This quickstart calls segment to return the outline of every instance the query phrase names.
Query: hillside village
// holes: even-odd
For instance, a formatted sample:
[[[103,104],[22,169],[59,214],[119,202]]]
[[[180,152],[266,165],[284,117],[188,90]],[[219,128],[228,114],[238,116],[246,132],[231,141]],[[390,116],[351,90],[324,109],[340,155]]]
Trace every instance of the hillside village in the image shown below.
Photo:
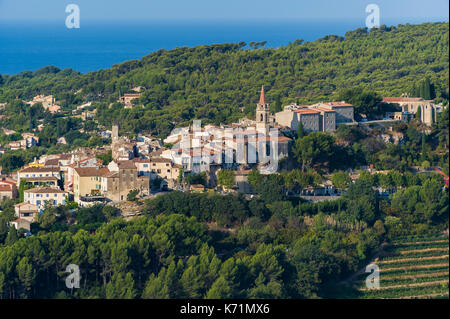
[[[263,86],[255,112],[256,119],[241,118],[238,123],[215,125],[209,124],[203,127],[193,125],[176,129],[162,141],[151,136],[139,135],[134,139],[119,135],[119,127],[113,124],[112,129],[99,132],[103,138],[111,138],[111,144],[95,148],[81,148],[67,153],[43,155],[13,173],[2,175],[0,183],[1,199],[12,199],[20,197],[21,202],[14,206],[17,219],[10,223],[16,227],[30,230],[30,225],[47,206],[65,205],[72,201],[81,207],[103,204],[116,205],[135,198],[144,199],[162,191],[180,190],[188,192],[221,191],[254,194],[248,182],[248,175],[253,168],[262,169],[275,159],[280,161],[289,157],[296,132],[301,128],[305,132],[324,132],[335,133],[338,125],[364,125],[368,120],[355,121],[354,106],[344,101],[336,102],[324,102],[311,105],[289,104],[276,114],[270,113]],[[420,121],[428,126],[432,124],[441,108],[428,99],[404,97],[385,97],[382,103],[396,103],[402,111],[387,112],[385,119],[372,121],[382,123],[407,122],[421,110]],[[314,187],[301,191],[304,198],[317,200],[317,196],[337,196],[341,193],[334,187],[330,177]],[[22,133],[22,140],[11,142],[2,148],[3,153],[8,150],[27,149],[39,144],[39,138],[32,133]],[[39,95],[26,102],[29,106],[39,102],[53,114],[61,111],[52,96]],[[223,169],[232,170],[234,174],[234,185],[219,185],[217,178],[218,172]],[[132,107],[131,101],[139,97],[139,93],[123,95],[119,100],[126,107]],[[190,183],[183,178],[191,174],[198,175],[204,172],[204,182]],[[261,149],[271,149],[272,157],[267,161],[262,161]],[[381,138],[390,143],[395,135],[386,135]],[[357,172],[351,172],[350,177],[354,180],[360,176]],[[251,150],[252,144],[257,151],[252,160]],[[105,162],[101,157],[110,155],[109,161]],[[278,133],[275,137],[269,134],[272,130]],[[16,133],[4,129],[5,134]],[[87,104],[76,109],[81,111]],[[282,169],[278,166],[273,173]],[[375,171],[368,167],[369,172]],[[381,188],[380,192],[387,191]]]
[[[11,75],[0,73],[0,299],[203,299],[272,299],[371,298],[448,298],[449,137],[448,22],[351,29],[344,36],[328,35],[311,42],[300,39],[278,48],[264,48],[264,42],[213,44],[154,51],[147,56],[88,73],[51,66]],[[79,266],[80,286],[69,288],[66,265]]]

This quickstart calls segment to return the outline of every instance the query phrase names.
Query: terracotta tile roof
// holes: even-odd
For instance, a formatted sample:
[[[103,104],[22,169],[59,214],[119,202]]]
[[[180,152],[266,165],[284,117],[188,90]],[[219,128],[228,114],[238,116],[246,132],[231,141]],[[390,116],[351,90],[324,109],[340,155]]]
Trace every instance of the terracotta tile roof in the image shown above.
[[[321,112],[311,109],[307,108],[309,109],[299,109],[293,110],[294,113],[305,114],[318,114]]]
[[[59,159],[62,160],[68,160],[72,158],[72,154],[66,153],[62,154],[60,154]]]
[[[336,111],[334,111],[334,110],[322,107],[315,107],[313,108],[321,112],[327,112],[336,113]]]
[[[0,184],[4,184],[15,185],[17,184],[17,181],[14,179],[6,177],[7,178],[3,177],[0,181]]]
[[[136,166],[132,160],[127,160],[123,161],[118,161],[117,163],[119,167],[119,169],[136,169]]]
[[[152,162],[157,163],[171,163],[172,161],[170,159],[158,157],[154,157],[149,160],[149,162],[154,163]]]
[[[125,92],[124,97],[139,97],[142,95],[138,93],[126,93]]]
[[[29,205],[37,208],[35,209],[39,209],[38,208],[36,205],[26,202],[20,202],[22,203],[15,204],[14,207],[19,207],[19,208],[23,206]]]
[[[334,107],[353,107],[353,105],[348,103],[346,103],[342,101],[343,102],[329,102],[324,104]]]
[[[58,166],[56,167],[30,167],[24,168],[19,171],[21,173],[30,173],[49,172],[57,172],[59,171],[59,167]]]
[[[136,163],[150,163],[150,159],[146,158],[148,159],[140,158],[133,158],[132,161]]]
[[[7,192],[12,191],[12,187],[11,185],[1,184],[0,185],[0,192]]]
[[[47,166],[58,166],[59,164],[59,159],[57,158],[55,159],[51,159],[46,161],[44,165]]]
[[[46,177],[23,177],[22,179],[29,181],[36,181],[53,180],[57,180],[59,179],[55,176],[48,176]]]
[[[387,103],[406,102],[432,102],[435,100],[425,100],[422,98],[403,97],[384,97],[382,101],[383,102]]]
[[[284,142],[291,141],[292,139],[288,137],[284,136],[278,136],[277,141],[280,142]],[[270,136],[266,136],[268,137],[265,137],[266,142],[267,141],[271,141],[272,138]],[[259,138],[258,141],[261,141]],[[264,138],[263,136],[262,141]]]
[[[66,192],[60,189],[47,187],[41,187],[37,188],[34,188],[23,191],[26,193],[66,193]]]
[[[10,222],[13,223],[28,223],[30,224],[31,222],[25,219],[21,218],[18,218]]]
[[[110,171],[106,172],[101,176],[107,178],[111,178],[118,177],[119,173],[114,171]]]
[[[106,173],[109,172],[108,168],[104,167],[77,167],[73,169],[77,172],[78,175],[82,177],[97,176],[101,176]]]

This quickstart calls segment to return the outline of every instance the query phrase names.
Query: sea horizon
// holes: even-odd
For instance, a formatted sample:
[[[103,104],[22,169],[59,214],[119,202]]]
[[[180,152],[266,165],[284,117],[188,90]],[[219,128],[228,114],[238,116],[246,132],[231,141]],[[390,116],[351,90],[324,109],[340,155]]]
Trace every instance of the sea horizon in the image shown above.
[[[150,21],[85,21],[81,21],[80,29],[67,29],[63,21],[28,21],[23,23],[4,21],[0,22],[0,74],[12,75],[27,71],[34,71],[46,66],[54,66],[64,70],[68,68],[84,73],[106,69],[129,60],[136,60],[161,49],[169,50],[179,47],[190,47],[223,43],[252,42],[267,41],[265,48],[276,48],[287,45],[295,40],[314,41],[328,35],[344,36],[347,31],[365,27],[365,19],[347,20],[305,20],[300,21],[290,20],[271,20],[267,21],[247,20],[222,20]],[[382,25],[393,26],[400,24],[413,24],[441,22],[445,23],[449,20],[438,18],[425,20],[410,18],[388,21],[381,21]]]

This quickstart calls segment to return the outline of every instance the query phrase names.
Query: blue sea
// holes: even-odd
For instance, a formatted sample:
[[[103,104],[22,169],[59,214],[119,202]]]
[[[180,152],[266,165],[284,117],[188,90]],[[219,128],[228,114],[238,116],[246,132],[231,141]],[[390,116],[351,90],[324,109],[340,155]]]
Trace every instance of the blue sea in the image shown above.
[[[12,75],[27,70],[35,70],[48,65],[53,65],[62,69],[71,68],[84,73],[107,68],[124,61],[141,58],[156,50],[216,43],[267,41],[266,47],[279,47],[299,39],[306,41],[313,41],[326,35],[333,34],[343,36],[346,31],[365,26],[365,21],[361,20],[347,21],[245,21],[171,22],[123,22],[117,23],[81,22],[80,29],[70,29],[66,28],[64,21],[43,23],[0,23],[0,74]],[[399,23],[419,23],[425,21],[392,21],[386,25],[395,25]]]

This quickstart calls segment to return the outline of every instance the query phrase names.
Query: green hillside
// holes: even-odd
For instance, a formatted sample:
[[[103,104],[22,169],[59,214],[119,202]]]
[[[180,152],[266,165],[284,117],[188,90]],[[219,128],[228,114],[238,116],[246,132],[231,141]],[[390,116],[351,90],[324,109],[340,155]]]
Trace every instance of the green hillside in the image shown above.
[[[154,52],[139,60],[129,61],[105,70],[84,74],[69,69],[61,70],[54,67],[46,67],[36,71],[27,71],[17,75],[0,77],[0,102],[18,98],[28,99],[39,93],[55,95],[65,109],[69,109],[88,101],[95,101],[93,108],[97,108],[99,123],[109,127],[112,122],[119,122],[124,132],[133,133],[143,130],[160,135],[168,134],[173,126],[186,124],[193,118],[201,119],[205,122],[228,123],[245,115],[252,116],[261,84],[266,86],[268,100],[273,108],[288,102],[311,102],[334,99],[341,89],[358,86],[381,95],[399,96],[402,92],[418,92],[415,85],[428,78],[438,101],[448,101],[448,80],[449,72],[448,53],[449,23],[426,23],[418,25],[400,25],[396,27],[382,27],[370,31],[359,29],[347,32],[345,37],[330,35],[313,42],[292,39],[292,44],[275,49],[249,49],[246,43],[206,45],[191,48],[185,47]],[[110,103],[117,101],[119,94],[130,92],[136,86],[144,86],[143,96],[136,103],[145,106],[125,110],[120,104],[108,109]]]

